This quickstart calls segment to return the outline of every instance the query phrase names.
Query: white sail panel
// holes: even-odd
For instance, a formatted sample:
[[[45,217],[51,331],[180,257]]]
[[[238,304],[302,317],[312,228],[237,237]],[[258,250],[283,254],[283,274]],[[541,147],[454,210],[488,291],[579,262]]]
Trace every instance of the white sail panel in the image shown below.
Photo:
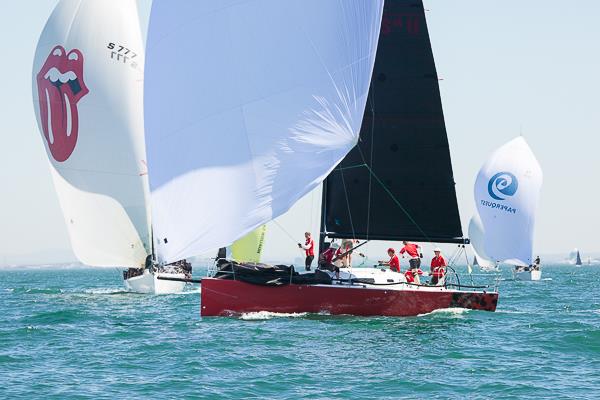
[[[300,198],[319,184],[357,142],[372,73],[382,15],[383,0],[250,0],[178,1],[154,0],[152,9],[148,37],[145,90],[145,116],[152,202],[153,225],[159,259],[168,262],[198,254],[227,245],[286,211]]]
[[[481,221],[478,215],[476,215],[471,218],[469,225],[468,232],[471,245],[477,261],[479,266],[486,270],[490,270],[496,268],[496,263],[490,259],[486,253],[484,248],[485,244],[485,235]]]
[[[519,137],[498,148],[483,166],[477,177],[475,187],[475,199],[478,212],[481,219],[484,235],[484,250],[491,260],[517,265],[532,265],[532,251],[535,216],[543,178],[541,168],[533,153],[523,137]]]
[[[143,80],[144,50],[135,0],[106,0],[102,1],[62,0],[55,8],[40,37],[33,65],[33,89],[34,107],[41,135],[50,161],[53,179],[75,254],[85,264],[97,266],[140,266],[151,249],[148,204],[148,186],[146,173],[143,122]]]

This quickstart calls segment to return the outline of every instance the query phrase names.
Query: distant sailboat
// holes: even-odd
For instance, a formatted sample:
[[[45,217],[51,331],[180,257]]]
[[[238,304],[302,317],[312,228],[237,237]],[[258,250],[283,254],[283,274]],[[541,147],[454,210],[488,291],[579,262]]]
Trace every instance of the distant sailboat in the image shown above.
[[[478,174],[475,186],[475,200],[483,234],[483,250],[488,258],[497,262],[504,262],[515,266],[514,277],[520,280],[541,280],[541,268],[538,257],[535,263],[532,256],[534,221],[542,182],[542,170],[533,153],[523,137],[519,137],[498,148],[483,166]]]
[[[582,266],[582,262],[579,250],[577,250],[576,257],[575,266]],[[589,257],[588,260],[589,262]],[[589,263],[588,264],[589,266]]]
[[[154,265],[152,258],[153,250],[143,118],[144,51],[136,0],[75,1],[61,0],[49,18],[38,43],[33,66],[33,96],[35,113],[50,164],[51,174],[65,220],[73,250],[78,259],[86,265],[125,267],[125,283],[131,290],[148,293],[169,293],[181,291],[186,282],[158,281],[159,275],[184,279],[190,272],[180,267],[189,267],[188,263],[170,267]]]

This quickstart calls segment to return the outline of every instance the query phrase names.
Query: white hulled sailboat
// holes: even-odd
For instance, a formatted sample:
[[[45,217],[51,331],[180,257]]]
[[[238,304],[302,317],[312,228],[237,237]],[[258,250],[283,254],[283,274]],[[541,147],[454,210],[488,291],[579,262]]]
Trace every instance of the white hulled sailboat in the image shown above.
[[[171,266],[157,265],[152,260],[152,236],[144,136],[143,106],[144,50],[135,0],[106,0],[102,1],[62,0],[51,14],[39,40],[33,66],[33,87],[34,109],[47,153],[54,184],[63,213],[74,253],[82,263],[92,266],[112,266],[129,268],[124,274],[126,285],[130,290],[147,293],[169,293],[181,291],[186,282],[158,281],[160,275],[184,279],[189,276],[189,266],[186,262]]]

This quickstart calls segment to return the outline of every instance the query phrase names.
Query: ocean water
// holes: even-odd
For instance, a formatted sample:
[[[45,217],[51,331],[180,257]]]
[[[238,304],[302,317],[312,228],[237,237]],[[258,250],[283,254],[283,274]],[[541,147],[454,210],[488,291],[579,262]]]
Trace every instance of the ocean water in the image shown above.
[[[600,267],[546,266],[541,282],[513,282],[509,270],[504,270],[497,313],[445,310],[410,318],[366,318],[345,316],[249,314],[239,318],[200,318],[198,287],[180,295],[152,296],[127,293],[122,290],[119,271],[110,269],[34,268],[0,270],[0,398],[88,399],[121,398],[275,398],[282,399],[371,398],[457,398],[559,398],[585,399],[600,398]]]

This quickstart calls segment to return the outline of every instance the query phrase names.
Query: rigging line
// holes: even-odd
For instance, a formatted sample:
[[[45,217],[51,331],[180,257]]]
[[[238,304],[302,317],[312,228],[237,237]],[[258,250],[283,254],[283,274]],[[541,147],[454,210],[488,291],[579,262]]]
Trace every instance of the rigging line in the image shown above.
[[[297,240],[284,228],[275,220],[272,220],[272,222],[284,232],[289,238],[292,242],[297,243]]]
[[[381,180],[374,172],[366,162],[362,164],[354,165],[347,167],[337,167],[341,174],[347,203],[348,203],[348,196],[346,190],[345,182],[343,174],[343,170],[353,169],[357,168],[364,167],[368,170],[370,175],[377,181],[390,197],[394,202],[403,212],[408,218],[417,228],[421,232],[428,242],[433,243],[431,239],[416,221],[412,217],[409,212],[405,209],[399,201]],[[350,216],[353,233],[353,238],[355,235],[351,215]],[[362,152],[361,155],[362,158]]]
[[[352,215],[349,203],[349,200],[347,188],[344,176],[343,171],[340,171],[341,176],[343,185],[347,209],[351,226],[352,234],[352,239],[356,239],[355,231],[353,223]]]
[[[474,283],[473,276],[472,271],[473,273],[473,269],[469,262],[469,258],[467,253],[467,249],[465,245],[463,245],[464,252],[466,264],[467,266],[467,271],[469,274],[472,286]]]
[[[408,218],[417,228],[421,232],[428,242],[432,242],[430,238],[417,222],[413,219],[409,212],[405,209],[399,201],[380,179],[373,171],[368,165],[365,165],[369,172],[381,186],[386,192],[394,202],[404,213]]]
[[[352,232],[352,245],[350,246],[354,247],[354,243],[356,239],[355,231],[350,207],[349,203],[349,199],[343,171],[340,171],[342,178],[343,185],[347,208]],[[352,256],[350,251],[346,258],[349,268],[350,274],[352,274],[352,264],[351,260]],[[343,245],[343,240],[342,243]]]
[[[371,126],[371,147],[369,164],[372,168],[373,166],[374,143],[375,135],[375,97],[374,93],[375,89],[373,85],[371,87],[372,97],[371,95],[369,101],[371,108],[371,113],[372,117]],[[368,201],[367,208],[367,215],[366,236],[366,240],[369,241],[370,225],[371,206],[372,190],[372,177],[373,176],[369,175]]]

